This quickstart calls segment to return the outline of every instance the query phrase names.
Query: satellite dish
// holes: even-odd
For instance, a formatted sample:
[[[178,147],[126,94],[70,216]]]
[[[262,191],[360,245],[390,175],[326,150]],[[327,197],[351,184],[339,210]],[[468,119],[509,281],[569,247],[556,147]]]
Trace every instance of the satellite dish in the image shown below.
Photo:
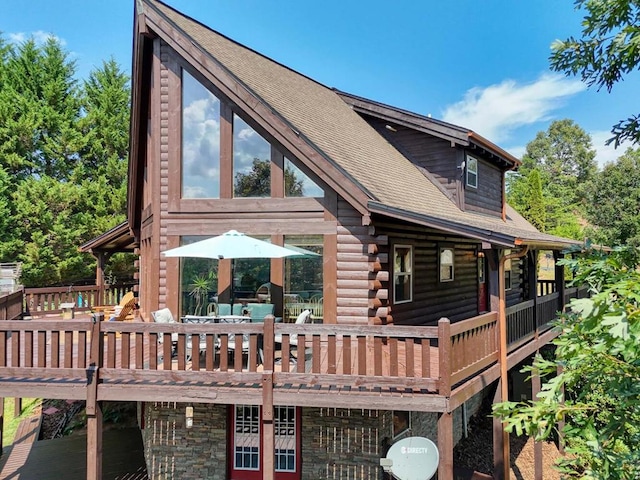
[[[438,468],[439,458],[439,453],[435,444],[429,439],[422,437],[407,437],[393,444],[390,448],[385,459],[381,459],[381,464],[385,470],[389,472],[398,480],[429,480],[434,476]]]

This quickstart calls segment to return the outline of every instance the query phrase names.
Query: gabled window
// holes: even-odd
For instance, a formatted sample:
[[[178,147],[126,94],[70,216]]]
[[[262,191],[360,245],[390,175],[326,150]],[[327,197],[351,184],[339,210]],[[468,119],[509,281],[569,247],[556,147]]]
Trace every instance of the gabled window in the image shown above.
[[[285,197],[323,197],[324,193],[323,190],[289,159],[285,156],[284,160],[285,190]]]
[[[478,162],[476,158],[467,155],[466,166],[466,185],[472,188],[477,188],[478,184]]]
[[[271,193],[271,145],[239,116],[234,113],[233,120],[233,165],[234,187],[234,197],[269,197]]]
[[[412,269],[412,246],[402,245],[396,245],[393,250],[394,260],[393,266],[394,286],[394,304],[410,302],[412,299],[412,286],[413,282]]]
[[[182,173],[181,196],[186,199],[205,198],[220,198],[220,100],[191,75],[186,70],[182,70]]]
[[[440,253],[439,266],[440,274],[439,278],[440,282],[449,282],[454,280],[454,248],[441,248]]]

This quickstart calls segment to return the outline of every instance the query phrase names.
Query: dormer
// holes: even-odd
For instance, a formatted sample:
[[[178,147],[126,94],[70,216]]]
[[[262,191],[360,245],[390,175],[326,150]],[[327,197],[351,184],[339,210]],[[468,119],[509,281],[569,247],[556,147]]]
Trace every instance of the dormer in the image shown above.
[[[462,127],[341,92],[337,92],[363,119],[418,168],[418,170],[440,188],[457,207],[464,211],[470,211],[500,217],[504,217],[505,199],[505,172],[514,168],[520,163],[516,158],[474,132]]]

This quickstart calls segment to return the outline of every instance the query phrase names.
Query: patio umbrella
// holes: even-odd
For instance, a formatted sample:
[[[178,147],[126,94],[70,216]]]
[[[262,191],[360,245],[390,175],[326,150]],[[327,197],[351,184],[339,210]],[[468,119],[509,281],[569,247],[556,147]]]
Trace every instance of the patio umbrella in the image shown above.
[[[306,254],[289,248],[282,247],[263,240],[256,239],[234,230],[231,230],[221,235],[172,249],[163,252],[166,257],[189,257],[221,259],[275,258],[281,258],[291,256],[301,256]]]
[[[305,255],[304,253],[273,244],[269,242],[253,238],[235,230],[231,230],[223,234],[190,244],[164,251],[163,254],[167,257],[188,257],[220,259],[282,258],[292,256],[301,256]],[[233,276],[232,274],[231,291],[233,296]]]

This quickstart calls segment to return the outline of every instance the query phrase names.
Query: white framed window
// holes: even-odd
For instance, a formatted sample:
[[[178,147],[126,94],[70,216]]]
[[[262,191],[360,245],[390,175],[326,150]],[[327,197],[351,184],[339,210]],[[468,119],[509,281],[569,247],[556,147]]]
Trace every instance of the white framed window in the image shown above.
[[[413,247],[409,245],[395,245],[393,250],[394,260],[393,266],[394,288],[394,304],[405,303],[412,301],[412,290],[413,280],[412,269]]]
[[[440,282],[449,282],[454,280],[454,261],[455,253],[453,248],[445,247],[440,249],[439,254],[439,278]]]
[[[260,410],[258,406],[244,405],[236,405],[235,411],[234,454],[234,469],[239,470],[259,470],[261,466],[260,455]]]
[[[472,188],[477,188],[478,184],[478,161],[475,157],[467,156],[466,163],[466,185]]]

